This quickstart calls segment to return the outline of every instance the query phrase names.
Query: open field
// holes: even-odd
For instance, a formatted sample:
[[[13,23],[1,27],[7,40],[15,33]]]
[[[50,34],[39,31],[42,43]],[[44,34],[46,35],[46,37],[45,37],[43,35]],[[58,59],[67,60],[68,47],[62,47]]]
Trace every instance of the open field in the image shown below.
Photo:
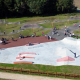
[[[24,36],[30,35],[34,34],[35,31],[37,36],[38,35],[41,36],[43,31],[44,33],[44,35],[50,32],[50,30],[47,30],[36,28],[33,29],[35,30],[31,29],[25,29],[25,30],[18,33],[13,34],[9,35],[0,35],[0,38],[5,37],[3,38],[11,39],[13,35],[14,40],[15,39],[20,37],[18,36],[21,34]]]
[[[75,17],[77,15],[79,17],[80,17],[80,13],[68,13],[64,14],[60,14],[52,16],[44,16],[40,17],[40,16],[35,17],[37,16],[31,17],[27,17],[15,18],[11,18],[5,19],[5,21],[11,22],[15,22],[26,23],[37,23],[42,22],[46,20],[47,22],[47,20],[50,21],[54,21],[55,19],[58,20],[68,19],[72,17],[71,16]],[[4,19],[2,19],[0,20],[4,20]]]
[[[58,22],[54,23],[50,22],[42,24],[38,24],[41,26],[45,28],[51,28],[55,27],[61,29],[65,27],[65,25],[68,26],[76,24],[74,23],[79,23],[80,21],[80,20],[72,20],[74,21],[70,21]]]
[[[11,33],[9,32],[13,32],[13,30],[20,30],[20,26],[21,28],[22,24],[6,24],[0,23],[0,32],[4,33],[4,30],[6,34]]]
[[[73,31],[75,33],[73,34],[80,35],[80,29]]]

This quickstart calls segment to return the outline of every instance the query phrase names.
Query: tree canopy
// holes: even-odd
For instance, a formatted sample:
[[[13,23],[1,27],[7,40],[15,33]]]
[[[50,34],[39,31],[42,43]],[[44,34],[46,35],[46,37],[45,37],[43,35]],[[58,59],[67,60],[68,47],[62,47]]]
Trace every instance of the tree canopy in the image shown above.
[[[13,17],[18,16],[16,17],[23,16],[38,15],[49,14],[54,14],[61,13],[72,12],[73,8],[73,0],[0,0],[0,17],[2,18],[9,17]]]

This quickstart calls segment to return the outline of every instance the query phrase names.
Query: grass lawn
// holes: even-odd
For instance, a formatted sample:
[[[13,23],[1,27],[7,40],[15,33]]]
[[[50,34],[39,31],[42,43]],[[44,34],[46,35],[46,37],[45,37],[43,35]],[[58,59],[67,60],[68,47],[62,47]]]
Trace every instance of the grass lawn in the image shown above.
[[[27,64],[23,63],[15,64],[6,64],[0,63],[0,66],[4,67],[8,67],[21,68],[25,69],[38,70],[46,72],[46,71],[55,72],[69,73],[76,74],[80,74],[80,67],[78,66],[65,65],[63,66],[55,66],[47,65],[33,64]]]
[[[78,39],[80,39],[80,36],[78,36]],[[77,37],[72,37],[75,38]]]
[[[42,71],[46,72],[46,71],[54,73],[53,72],[69,73],[74,74],[80,74],[80,67],[78,66],[65,65],[63,66],[55,66],[47,65],[33,64],[26,64],[28,63],[24,64],[26,63],[12,64],[6,64],[0,63],[0,66],[4,68],[7,67],[11,69],[14,67],[15,68],[22,69],[20,68],[25,69],[31,69],[31,71],[35,71],[33,70],[37,71],[39,71],[37,70],[44,72]],[[58,77],[57,75],[57,78],[69,79],[74,80],[80,80],[80,79],[74,79],[70,78]],[[20,74],[22,73],[16,72],[11,72],[7,71],[7,72],[16,74],[16,73]],[[30,74],[24,73],[22,74],[29,75],[35,75],[37,74]],[[48,77],[56,77],[54,76],[46,76]],[[39,76],[44,76],[46,75],[37,75]],[[1,79],[4,80],[6,79]],[[1,72],[3,72],[2,70]]]
[[[38,35],[41,36],[43,31],[44,33],[44,35],[50,32],[52,30],[46,30],[38,28],[33,28],[35,29],[25,29],[25,30],[15,34],[9,35],[0,35],[0,38],[5,37],[3,38],[10,39],[11,39],[13,35],[14,40],[15,39],[19,38],[19,36],[21,33],[24,37],[25,36],[34,34],[35,31],[37,36]]]
[[[4,30],[6,34],[7,34],[13,31],[14,30],[20,30],[20,28],[22,25],[23,24],[18,25],[20,24],[4,24],[0,23],[0,32],[4,33]]]
[[[50,21],[54,21],[56,18],[56,20],[69,19],[72,15],[74,18],[77,14],[78,17],[80,17],[80,13],[68,13],[64,14],[60,14],[52,16],[46,16],[42,17],[44,16],[40,17],[41,16],[33,17],[25,17],[15,18],[11,18],[5,19],[5,22],[6,21],[11,22],[15,22],[28,23],[26,22],[30,23],[29,22],[32,23],[38,22],[41,21],[49,20]],[[0,19],[3,20],[4,20],[4,19]]]
[[[73,31],[74,34],[79,35],[80,35],[80,29]]]
[[[42,24],[38,24],[41,26],[45,28],[51,28],[55,27],[61,29],[65,27],[65,25],[68,26],[72,25],[76,23],[79,23],[80,21],[80,20],[72,20],[74,21],[70,21],[58,22],[54,23],[50,22]]]

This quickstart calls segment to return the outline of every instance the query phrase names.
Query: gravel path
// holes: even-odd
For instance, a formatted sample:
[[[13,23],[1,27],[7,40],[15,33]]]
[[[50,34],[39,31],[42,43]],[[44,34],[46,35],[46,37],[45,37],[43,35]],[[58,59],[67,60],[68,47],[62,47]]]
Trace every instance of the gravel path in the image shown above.
[[[33,75],[35,76],[32,75],[29,75],[17,74],[12,73],[0,72],[0,78],[8,79],[17,80],[70,80],[72,79],[68,79],[58,78],[50,77],[38,76]]]

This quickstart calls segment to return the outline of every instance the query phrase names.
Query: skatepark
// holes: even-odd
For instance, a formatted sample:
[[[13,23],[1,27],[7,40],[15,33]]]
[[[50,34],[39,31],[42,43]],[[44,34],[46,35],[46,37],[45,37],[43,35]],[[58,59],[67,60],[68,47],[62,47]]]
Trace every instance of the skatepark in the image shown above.
[[[60,66],[61,65],[78,65],[78,66],[80,65],[78,61],[80,60],[79,51],[80,53],[80,39],[76,39],[71,37],[67,36],[69,37],[63,35],[63,33],[65,30],[65,28],[62,28],[64,29],[56,30],[56,32],[59,31],[57,32],[61,35],[59,36],[57,36],[57,34],[52,35],[52,31],[53,29],[47,34],[49,35],[53,38],[55,39],[51,40],[47,40],[47,38],[43,38],[46,36],[38,37],[39,38],[34,37],[36,38],[31,38],[23,39],[12,42],[7,42],[9,43],[5,45],[1,45],[0,43],[1,46],[0,49],[1,47],[0,52],[0,63],[8,63],[12,64],[21,63],[39,64],[48,65]],[[21,27],[22,29],[20,30],[23,30],[27,28],[33,28],[31,27],[38,28],[36,27],[40,28],[44,28],[42,27],[37,24],[25,24],[25,25]],[[70,32],[74,32],[72,31],[79,29],[79,25],[80,23],[77,23],[74,25],[66,27],[70,29]],[[32,44],[35,44],[31,46],[29,46],[28,41],[29,43],[31,39]],[[76,53],[76,58],[74,57],[74,53]],[[9,34],[13,34],[15,33],[11,33]],[[80,18],[76,18],[79,19],[80,19]],[[66,34],[68,35],[68,33]]]
[[[59,41],[55,41],[40,43],[41,44],[36,43],[36,45],[28,46],[26,45],[28,44],[26,44],[22,46],[12,47],[8,48],[0,49],[0,63],[8,63],[10,64],[23,63],[40,64],[47,65],[59,66],[62,65],[75,65],[80,66],[79,59],[80,61],[80,55],[79,57],[80,53],[79,55],[80,49],[80,39],[76,39],[69,37],[67,37]],[[76,58],[75,58],[73,53],[70,51],[74,51],[72,52],[76,53]],[[59,60],[60,59],[62,60]]]
[[[27,38],[21,39],[17,39],[19,40],[13,41],[9,40],[6,45],[1,45],[0,43],[0,63],[12,64],[21,63],[28,63],[33,64],[48,65],[56,66],[67,65],[71,65],[80,66],[79,59],[80,61],[80,53],[79,55],[80,49],[80,39],[76,39],[71,37],[68,37],[63,35],[63,31],[66,29],[64,28],[60,30],[55,30],[59,32],[60,36],[57,36],[57,34],[53,35],[52,34],[52,29],[50,33],[47,34],[51,36],[52,36],[53,39],[49,40],[46,40],[48,39],[44,37],[46,36],[34,37]],[[79,22],[78,24],[70,26],[69,25],[70,31],[74,31],[75,27],[77,29],[79,29]],[[33,45],[29,46],[28,42],[31,42],[32,44]],[[7,79],[8,77],[6,76],[6,77],[4,76],[3,75],[0,77],[4,78],[5,77]],[[21,79],[20,77],[20,75],[23,79],[25,77],[22,77],[23,75],[21,76],[20,74],[19,79]],[[74,54],[74,53],[76,53],[76,58]],[[11,76],[11,78],[9,77],[10,80],[11,79],[13,74]],[[14,78],[17,79],[14,77],[13,76],[13,80]],[[58,78],[54,79],[57,80],[57,79]],[[9,33],[12,34],[14,33]],[[6,75],[8,74],[5,74],[5,76]],[[1,74],[3,74],[2,72]],[[12,73],[9,74],[10,75]]]

